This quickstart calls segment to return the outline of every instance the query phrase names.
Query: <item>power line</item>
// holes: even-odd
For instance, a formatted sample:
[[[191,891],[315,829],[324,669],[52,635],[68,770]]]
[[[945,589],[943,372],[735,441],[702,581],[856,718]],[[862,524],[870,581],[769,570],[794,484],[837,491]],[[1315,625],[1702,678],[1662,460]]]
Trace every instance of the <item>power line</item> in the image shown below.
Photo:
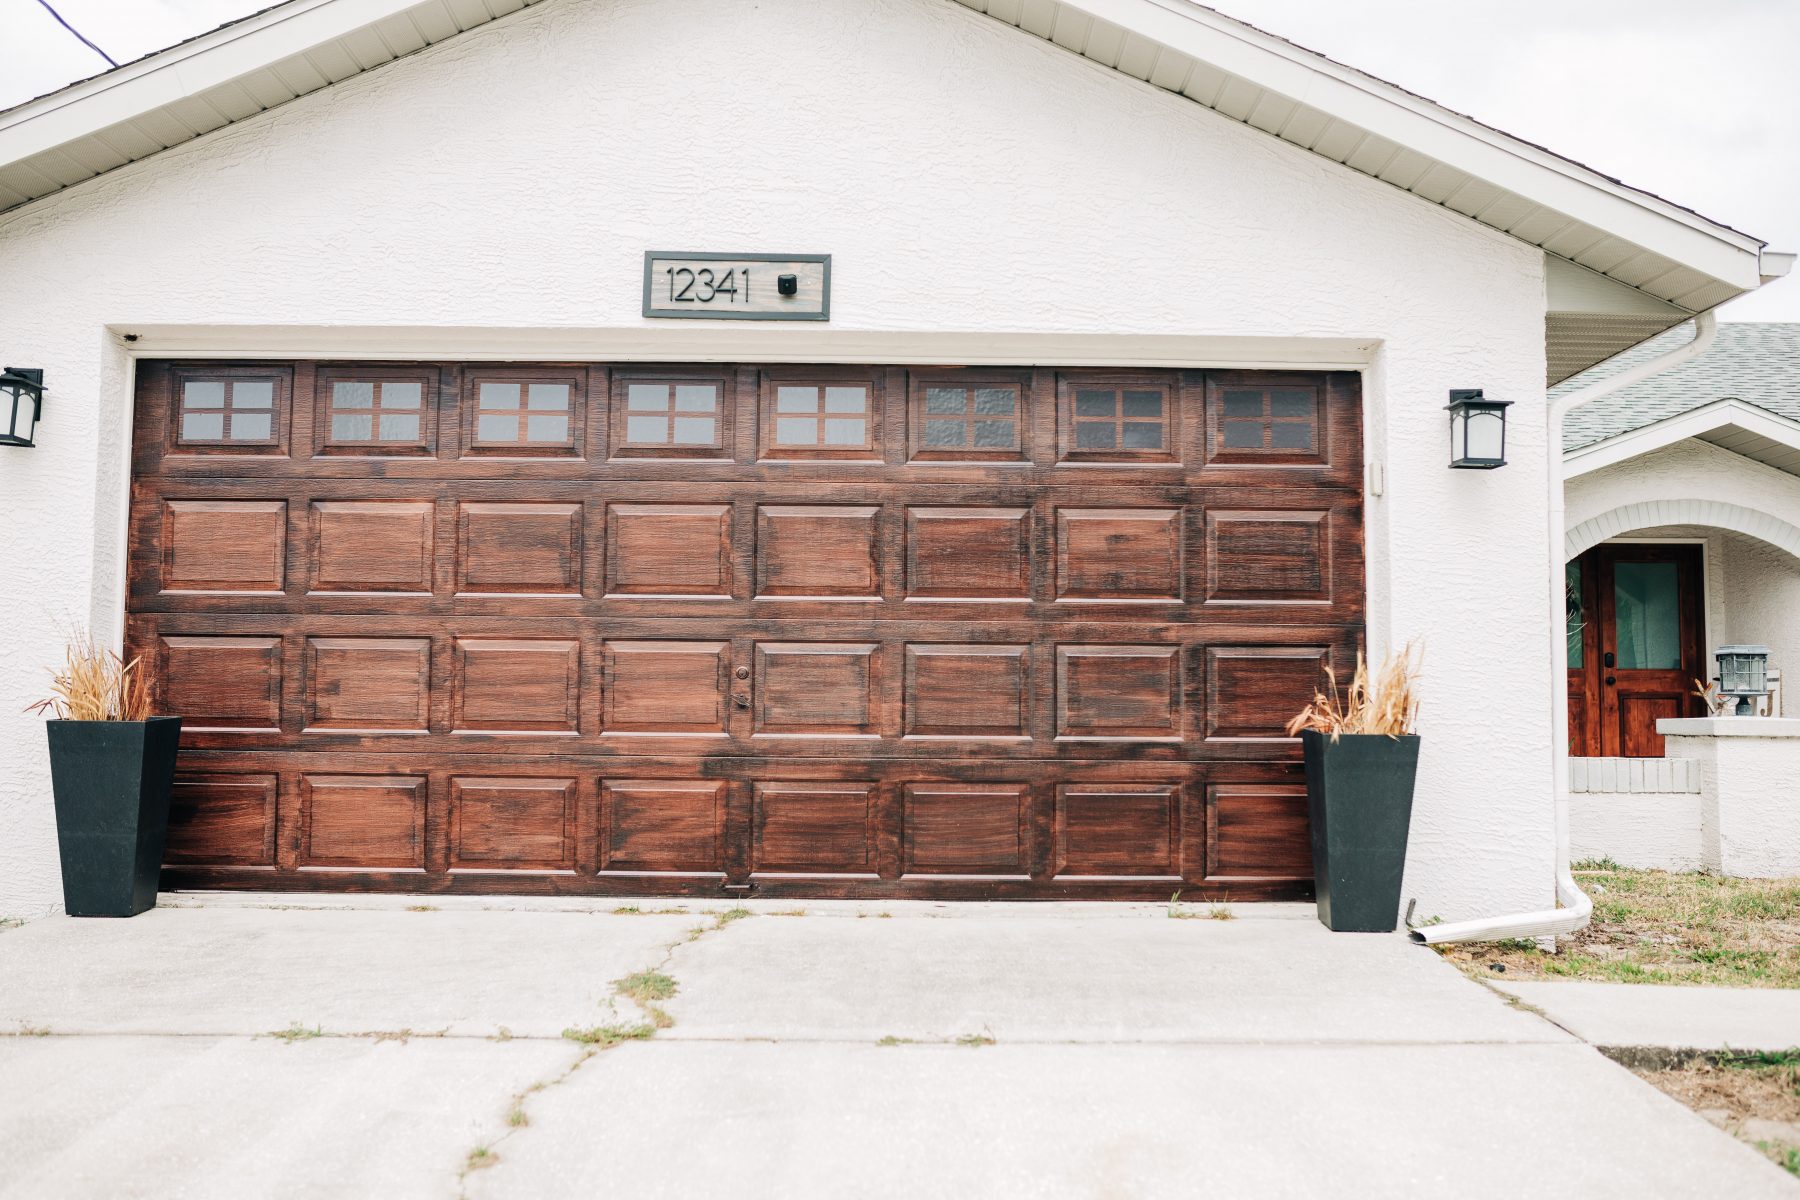
[[[37,1],[63,28],[105,60],[112,67],[116,68],[119,64],[115,61],[104,51],[75,28],[46,0]]]

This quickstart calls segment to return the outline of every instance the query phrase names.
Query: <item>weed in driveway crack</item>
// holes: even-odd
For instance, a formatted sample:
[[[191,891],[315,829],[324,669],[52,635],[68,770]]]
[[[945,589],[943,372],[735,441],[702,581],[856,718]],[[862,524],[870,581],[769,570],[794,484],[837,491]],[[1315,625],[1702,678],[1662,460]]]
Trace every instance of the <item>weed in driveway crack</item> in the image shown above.
[[[716,914],[713,924],[694,927],[683,941],[667,944],[662,960],[652,967],[612,981],[612,995],[630,1000],[646,1018],[636,1022],[614,1022],[564,1029],[562,1037],[583,1047],[581,1053],[559,1075],[533,1083],[512,1096],[505,1113],[505,1129],[489,1142],[479,1144],[468,1153],[458,1174],[458,1197],[465,1197],[468,1175],[500,1160],[495,1146],[531,1123],[526,1103],[532,1096],[564,1082],[596,1055],[630,1041],[648,1041],[675,1021],[657,1002],[673,998],[680,988],[677,981],[666,969],[678,948],[754,914],[748,909],[738,906]],[[634,904],[616,908],[613,915],[650,915]],[[685,910],[650,910],[650,914],[676,912]]]

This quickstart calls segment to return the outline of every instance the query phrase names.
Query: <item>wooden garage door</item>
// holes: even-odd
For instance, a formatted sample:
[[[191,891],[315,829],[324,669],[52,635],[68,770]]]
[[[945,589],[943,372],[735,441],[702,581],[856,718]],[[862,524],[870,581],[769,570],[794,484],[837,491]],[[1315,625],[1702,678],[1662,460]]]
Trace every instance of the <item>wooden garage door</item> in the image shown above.
[[[129,644],[153,665],[160,709],[186,717],[165,881],[171,886],[712,895],[1294,898],[1311,890],[1298,746],[1280,732],[1329,664],[1353,657],[1364,620],[1357,378],[1353,375],[812,366],[238,363],[141,365],[132,510]]]

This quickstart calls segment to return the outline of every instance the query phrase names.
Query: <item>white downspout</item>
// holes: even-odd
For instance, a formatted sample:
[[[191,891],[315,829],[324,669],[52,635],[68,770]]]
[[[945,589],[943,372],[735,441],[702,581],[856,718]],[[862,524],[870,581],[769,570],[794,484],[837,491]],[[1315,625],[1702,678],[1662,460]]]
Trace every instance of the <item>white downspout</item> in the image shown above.
[[[1555,909],[1416,928],[1409,933],[1414,942],[1424,944],[1542,937],[1573,932],[1588,924],[1593,902],[1578,886],[1571,872],[1568,809],[1568,727],[1567,646],[1561,634],[1567,621],[1564,587],[1565,516],[1563,442],[1563,423],[1571,410],[1634,384],[1702,354],[1714,341],[1717,325],[1715,312],[1707,310],[1695,318],[1696,335],[1690,342],[1622,373],[1554,401],[1548,409],[1547,447],[1550,625],[1553,744],[1552,762],[1557,875]]]

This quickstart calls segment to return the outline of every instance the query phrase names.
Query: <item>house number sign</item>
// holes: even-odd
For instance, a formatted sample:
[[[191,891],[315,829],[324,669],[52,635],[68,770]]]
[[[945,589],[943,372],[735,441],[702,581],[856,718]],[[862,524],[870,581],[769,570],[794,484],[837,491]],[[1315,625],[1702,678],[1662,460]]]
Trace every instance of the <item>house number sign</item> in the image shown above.
[[[717,254],[655,251],[645,253],[644,317],[761,320],[829,320],[830,255]]]

